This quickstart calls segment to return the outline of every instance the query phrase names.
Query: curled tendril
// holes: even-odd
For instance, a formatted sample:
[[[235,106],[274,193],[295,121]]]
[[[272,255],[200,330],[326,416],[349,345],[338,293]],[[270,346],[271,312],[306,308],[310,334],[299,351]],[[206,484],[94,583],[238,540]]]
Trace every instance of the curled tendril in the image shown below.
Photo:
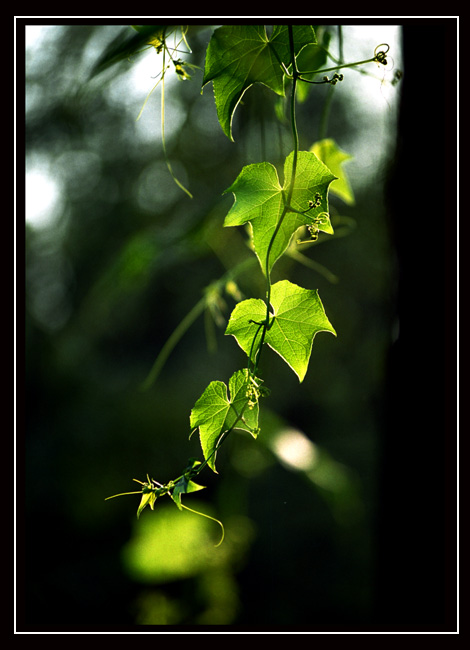
[[[321,204],[321,196],[319,192],[316,192],[313,200],[309,200],[308,202],[308,206],[307,210],[299,211],[300,214],[306,214],[313,209],[318,208]]]
[[[390,49],[390,46],[386,43],[382,43],[377,46],[374,50],[374,59],[376,62],[385,66],[388,62],[386,56]],[[386,47],[386,51],[380,50],[378,49],[382,47]]]
[[[299,239],[297,240],[297,244],[302,244],[315,242],[319,239],[319,234],[320,226],[325,225],[329,217],[328,212],[322,212],[314,217],[313,218],[312,223],[305,225],[308,231],[311,239],[303,241]],[[321,202],[321,197],[319,193],[316,193],[314,201],[310,200],[309,203],[309,208],[300,214],[306,214],[312,209],[320,206]]]

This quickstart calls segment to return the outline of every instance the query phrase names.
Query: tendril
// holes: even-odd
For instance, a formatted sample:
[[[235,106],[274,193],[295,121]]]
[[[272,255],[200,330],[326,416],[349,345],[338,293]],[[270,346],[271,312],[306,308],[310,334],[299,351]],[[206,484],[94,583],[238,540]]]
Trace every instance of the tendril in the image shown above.
[[[297,241],[297,245],[302,244],[315,242],[318,240],[320,227],[326,223],[328,219],[328,213],[322,212],[315,216],[310,224],[307,224],[306,227],[310,235],[310,239],[303,241],[299,239]],[[309,206],[308,208],[300,213],[305,215],[311,210],[315,208],[320,207],[321,203],[321,195],[317,192],[315,195],[314,200],[309,200],[308,204]]]
[[[374,50],[374,61],[385,66],[386,66],[388,62],[386,56],[390,49],[390,46],[386,43],[382,43],[377,46]],[[386,51],[380,50],[378,49],[382,47],[386,47]]]
[[[224,527],[221,521],[205,513],[200,512],[193,509],[183,504],[181,504],[182,508],[197,515],[204,517],[217,523],[221,528],[222,532],[220,541],[216,544],[215,543],[215,547],[217,547],[221,545],[223,541],[225,536],[225,532]]]
[[[331,79],[327,75],[323,76],[322,81],[317,81],[306,79],[300,75],[298,78],[299,80],[310,84],[329,84],[334,86],[339,81],[343,81],[344,77],[343,74],[335,73]]]

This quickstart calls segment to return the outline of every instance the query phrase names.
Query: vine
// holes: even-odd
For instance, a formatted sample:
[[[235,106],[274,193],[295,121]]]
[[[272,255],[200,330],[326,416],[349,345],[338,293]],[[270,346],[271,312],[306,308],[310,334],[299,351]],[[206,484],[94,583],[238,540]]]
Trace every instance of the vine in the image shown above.
[[[267,162],[246,165],[226,192],[234,194],[234,202],[225,218],[224,227],[251,226],[252,247],[262,270],[266,286],[265,298],[239,300],[229,319],[225,334],[233,336],[248,358],[246,367],[234,372],[227,385],[221,381],[211,381],[190,412],[190,437],[198,430],[204,460],[191,459],[178,477],[164,484],[148,477],[146,481],[134,480],[142,486],[140,490],[113,495],[107,499],[129,494],[141,494],[137,518],[148,505],[152,511],[158,498],[168,495],[178,507],[209,518],[220,525],[224,534],[222,522],[203,513],[199,513],[182,503],[182,496],[204,488],[193,480],[207,467],[217,474],[216,457],[222,445],[235,429],[244,430],[256,439],[260,432],[258,423],[260,400],[270,393],[259,376],[262,353],[268,346],[282,358],[302,382],[307,371],[314,337],[320,332],[336,333],[327,316],[317,291],[300,287],[285,279],[272,284],[271,271],[278,259],[292,248],[295,232],[305,228],[311,237],[307,240],[295,239],[297,245],[317,242],[321,232],[333,236],[334,231],[330,216],[328,196],[330,189],[351,204],[354,199],[340,164],[350,156],[340,150],[332,140],[320,140],[308,151],[300,151],[296,115],[298,85],[330,84],[331,89],[345,78],[339,70],[371,63],[387,66],[388,44],[378,45],[370,59],[349,63],[342,62],[342,37],[340,31],[340,58],[335,60],[326,47],[318,43],[312,26],[274,26],[270,35],[262,25],[220,26],[213,33],[207,48],[202,89],[209,83],[213,84],[218,120],[226,136],[233,141],[232,124],[234,113],[244,93],[255,83],[262,83],[281,97],[285,96],[285,88],[289,84],[289,118],[293,149],[284,162],[284,185],[280,183],[276,168]],[[162,131],[164,155],[167,160],[164,138],[164,77],[170,65],[166,61],[165,54],[169,57],[179,78],[188,79],[184,61],[174,56],[183,40],[188,48],[185,28],[171,51],[166,41],[173,28],[152,26],[139,27],[138,47],[145,44],[164,54],[160,79],[148,95],[162,81]],[[177,328],[157,359],[144,385],[147,389],[153,382],[179,338],[206,306],[209,291]],[[320,68],[299,70],[299,57],[308,45],[314,62],[321,61]],[[217,289],[232,282],[242,268],[242,264],[215,283]],[[175,177],[167,159],[169,172],[183,191],[192,196]],[[333,60],[335,67],[323,67],[327,56]],[[130,54],[129,47],[120,49],[121,58]],[[335,72],[331,78],[324,73]]]

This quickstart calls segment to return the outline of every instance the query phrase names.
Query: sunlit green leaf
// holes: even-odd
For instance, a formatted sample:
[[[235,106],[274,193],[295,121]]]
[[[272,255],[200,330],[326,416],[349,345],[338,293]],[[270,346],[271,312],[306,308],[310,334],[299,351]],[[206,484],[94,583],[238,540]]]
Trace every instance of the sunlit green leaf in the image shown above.
[[[156,494],[154,490],[147,489],[144,487],[141,500],[137,512],[137,517],[139,518],[141,513],[148,504],[153,511],[154,507],[154,504],[156,500]]]
[[[265,162],[245,166],[235,181],[225,192],[233,192],[236,200],[223,222],[225,226],[238,226],[248,222],[252,224],[253,247],[265,274],[268,265],[269,271],[287,248],[294,232],[301,226],[311,224],[318,215],[323,214],[324,218],[318,229],[329,234],[334,234],[328,215],[328,189],[330,184],[336,177],[312,152],[300,151],[298,154],[294,189],[290,206],[298,211],[308,211],[304,214],[290,211],[286,214],[273,242],[271,241],[284,208],[286,192],[292,179],[293,152],[286,158],[284,168],[284,187],[280,184],[277,172],[274,166]],[[318,196],[318,206],[309,210],[309,201]],[[269,250],[269,265],[265,264]]]
[[[326,315],[317,291],[304,289],[286,280],[273,284],[270,301],[272,308],[270,327],[266,332],[265,341],[274,351],[278,353],[297,375],[301,382],[305,378],[315,335],[322,330],[337,335]],[[266,305],[261,299],[249,299],[237,304],[231,316],[225,333],[234,336],[240,346],[248,356],[256,354],[256,349],[252,350],[252,342],[258,327],[258,323],[266,318]]]
[[[232,140],[232,121],[235,110],[246,90],[256,82],[262,83],[279,95],[283,96],[285,73],[281,63],[288,67],[290,63],[290,52],[288,30],[287,26],[275,26],[270,37],[267,35],[265,25],[224,25],[214,31],[207,49],[203,83],[203,88],[208,82],[213,82],[216,107],[219,121],[224,133]],[[304,46],[315,41],[314,29],[306,24],[293,27],[295,53],[299,52]]]
[[[210,468],[216,473],[215,460],[218,441],[222,434],[233,427],[247,431],[256,438],[257,433],[259,408],[257,403],[250,408],[249,404],[250,400],[249,393],[250,380],[247,368],[234,373],[229,381],[229,392],[225,383],[221,381],[214,381],[210,383],[191,411],[190,424],[192,429],[199,427],[200,441],[204,456]]]
[[[183,475],[176,483],[171,493],[171,497],[180,510],[184,508],[181,503],[181,495],[197,491],[204,489],[204,487],[194,482],[190,477],[191,471],[196,467],[201,465],[200,461],[191,458]]]
[[[171,495],[172,498],[179,508],[182,509],[181,502],[181,495],[197,491],[204,489],[205,486],[202,486],[187,478],[187,476],[183,476],[176,484]]]
[[[352,156],[341,150],[333,139],[327,138],[313,144],[310,150],[326,165],[337,178],[331,183],[330,192],[340,197],[342,200],[351,205],[355,203],[354,194],[343,166],[345,162],[352,159]]]

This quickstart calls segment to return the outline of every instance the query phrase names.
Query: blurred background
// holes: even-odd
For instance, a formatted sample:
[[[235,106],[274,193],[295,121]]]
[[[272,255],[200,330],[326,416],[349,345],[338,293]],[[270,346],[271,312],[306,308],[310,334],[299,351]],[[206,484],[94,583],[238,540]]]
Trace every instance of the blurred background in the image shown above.
[[[104,501],[111,494],[136,490],[147,474],[163,483],[179,475],[190,457],[203,458],[196,434],[189,441],[191,408],[211,380],[226,381],[246,360],[233,338],[224,336],[225,323],[238,299],[264,296],[263,279],[243,229],[221,227],[234,198],[223,194],[246,164],[267,160],[280,168],[292,147],[289,124],[278,119],[282,105],[276,95],[261,85],[247,91],[234,116],[234,142],[229,142],[218,124],[211,83],[201,91],[205,49],[216,25],[191,25],[179,56],[193,66],[184,82],[170,69],[165,78],[165,137],[173,173],[192,194],[192,199],[176,185],[168,171],[162,146],[160,84],[140,111],[161,70],[162,59],[153,47],[91,76],[91,71],[112,39],[133,35],[130,26],[105,24],[36,24],[26,21],[16,36],[26,55],[25,184],[25,439],[18,436],[21,478],[17,491],[21,540],[17,578],[19,627],[36,630],[132,629],[136,625],[191,629],[218,626],[245,628],[356,629],[441,625],[448,620],[444,600],[444,514],[442,425],[443,351],[434,345],[431,365],[419,365],[425,339],[413,340],[415,364],[404,350],[428,295],[420,292],[408,321],[407,280],[424,270],[412,226],[416,187],[410,157],[427,118],[416,114],[418,93],[429,93],[427,72],[409,51],[431,44],[439,25],[345,25],[341,31],[344,61],[369,59],[378,44],[390,44],[387,69],[373,63],[356,70],[345,70],[342,84],[313,86],[297,105],[300,148],[307,149],[322,136],[332,138],[351,158],[343,165],[354,194],[354,202],[329,194],[336,233],[281,259],[274,268],[274,280],[287,278],[305,288],[317,289],[338,336],[317,335],[307,375],[303,384],[273,352],[265,351],[261,370],[272,395],[260,404],[261,436],[232,435],[218,455],[218,476],[207,469],[198,479],[207,489],[186,497],[184,503],[224,522],[225,543],[215,548],[221,531],[214,521],[178,510],[170,499],[162,499],[136,519],[139,495]],[[425,255],[432,255],[433,297],[441,290],[440,255],[426,247],[431,237],[426,227],[421,235]],[[433,105],[434,155],[443,145],[444,112],[438,99]],[[317,36],[338,57],[340,47],[338,26],[318,27]],[[431,182],[428,192],[445,191],[438,155],[433,160],[438,186]],[[159,354],[182,322],[166,364]],[[427,410],[417,415],[420,391],[426,387]],[[148,389],[142,387],[158,356],[160,360]],[[417,174],[421,179],[430,161],[426,150]],[[415,89],[416,68],[426,81]],[[423,482],[423,464],[433,480]],[[219,281],[232,269],[231,282]],[[407,91],[409,112],[402,115]],[[396,70],[405,74],[396,85]],[[425,526],[426,543],[418,536]]]

